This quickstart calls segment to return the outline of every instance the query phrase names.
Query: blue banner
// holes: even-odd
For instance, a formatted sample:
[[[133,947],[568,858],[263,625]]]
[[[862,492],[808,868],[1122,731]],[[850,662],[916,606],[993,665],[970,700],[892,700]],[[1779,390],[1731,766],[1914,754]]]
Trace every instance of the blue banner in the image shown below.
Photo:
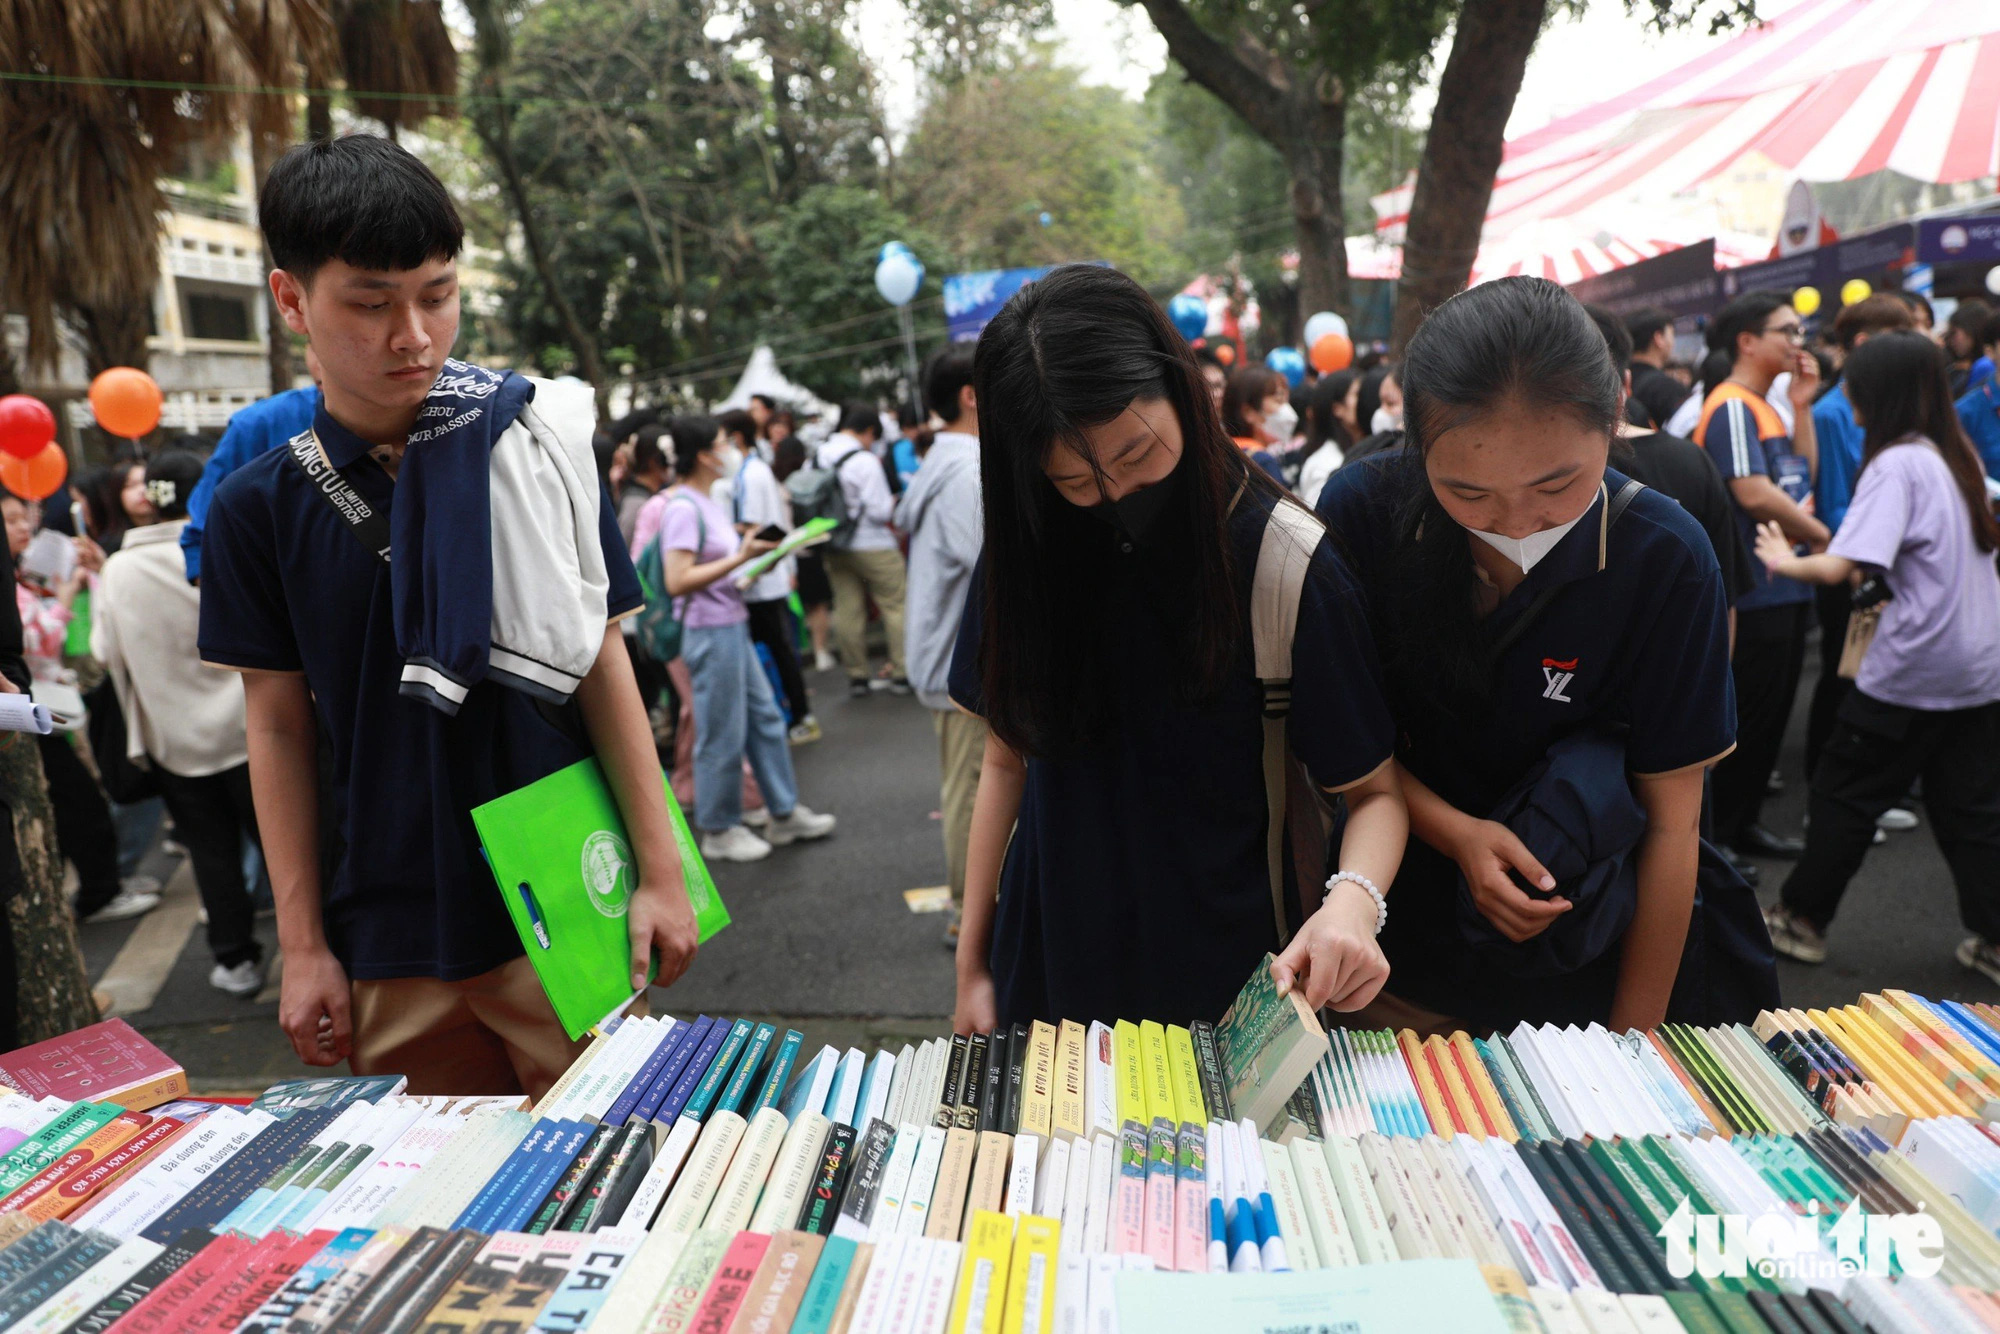
[[[943,297],[949,335],[952,342],[976,340],[988,322],[1019,289],[1048,272],[1047,266],[955,273],[944,280]]]
[[[1917,259],[1926,263],[2000,260],[2000,216],[1982,216],[1930,219],[1918,223]]]

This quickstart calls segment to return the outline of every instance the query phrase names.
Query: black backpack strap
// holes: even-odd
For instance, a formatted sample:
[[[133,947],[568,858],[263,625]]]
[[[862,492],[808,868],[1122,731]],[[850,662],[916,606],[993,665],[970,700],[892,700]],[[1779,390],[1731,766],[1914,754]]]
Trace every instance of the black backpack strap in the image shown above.
[[[1489,667],[1497,667],[1500,658],[1526,633],[1565,585],[1555,584],[1543,590],[1486,651]],[[1607,535],[1645,485],[1635,479],[1628,479],[1616,494],[1609,498],[1604,516],[1604,531]]]
[[[385,564],[389,564],[391,553],[390,515],[374,508],[359,494],[342,472],[331,465],[313,430],[309,428],[288,442],[285,448],[288,457],[356,539]]]

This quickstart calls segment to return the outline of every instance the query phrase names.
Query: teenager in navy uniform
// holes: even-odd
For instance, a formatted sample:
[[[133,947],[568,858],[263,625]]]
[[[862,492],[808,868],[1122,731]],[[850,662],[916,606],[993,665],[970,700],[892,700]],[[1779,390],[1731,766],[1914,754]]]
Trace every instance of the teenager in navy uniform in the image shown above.
[[[1629,480],[1607,466],[1608,444],[1624,409],[1621,379],[1590,316],[1563,288],[1540,278],[1507,278],[1473,288],[1438,307],[1410,342],[1401,368],[1408,446],[1336,471],[1317,507],[1367,593],[1398,733],[1397,758],[1414,836],[1392,890],[1383,946],[1392,968],[1389,990],[1413,1019],[1498,1027],[1521,1020],[1602,1021],[1619,1030],[1701,1013],[1701,991],[1776,997],[1770,951],[1749,890],[1699,843],[1704,773],[1735,744],[1726,589],[1707,535],[1679,504],[1641,487],[1612,504]],[[1530,941],[1572,909],[1547,871],[1507,826],[1485,817],[1547,759],[1552,745],[1590,728],[1622,737],[1625,765],[1645,826],[1636,851],[1636,903],[1629,926],[1584,968],[1559,976],[1521,976],[1472,946],[1459,923],[1460,895],[1508,941]],[[1732,976],[1708,921],[1691,933],[1700,877],[1708,897],[1700,917],[1743,928]]]
[[[952,701],[989,725],[970,834],[954,1023],[960,1033],[1028,1019],[1218,1019],[1266,952],[1280,949],[1267,857],[1262,698],[1252,657],[1249,592],[1267,520],[1277,505],[1296,505],[1228,440],[1194,354],[1142,286],[1108,268],[1063,266],[1015,295],[979,338],[973,374],[980,415],[984,554],[971,579],[949,682]],[[1348,817],[1330,890],[1279,955],[1280,984],[1299,986],[1310,1003],[1354,1010],[1374,998],[1388,972],[1377,944],[1378,896],[1393,879],[1408,825],[1391,764],[1391,728],[1359,593],[1323,535],[1300,513],[1313,542],[1293,644],[1290,746],[1317,786],[1344,795]]]

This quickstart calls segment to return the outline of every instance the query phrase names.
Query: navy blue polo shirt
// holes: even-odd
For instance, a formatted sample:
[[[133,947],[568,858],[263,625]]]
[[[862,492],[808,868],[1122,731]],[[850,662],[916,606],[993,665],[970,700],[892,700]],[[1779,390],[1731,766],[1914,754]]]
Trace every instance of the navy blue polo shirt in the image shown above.
[[[523,953],[469,819],[471,809],[593,754],[575,704],[559,709],[490,682],[475,686],[455,718],[399,693],[403,661],[395,640],[390,571],[318,494],[283,448],[244,463],[216,491],[204,538],[199,648],[204,661],[228,668],[304,674],[331,752],[331,793],[322,785],[321,825],[336,831],[343,845],[336,867],[321,888],[329,946],[354,980],[427,977],[456,981],[482,974]],[[321,403],[313,424],[328,458],[371,505],[391,506],[395,487],[362,440],[330,417]],[[600,540],[610,578],[607,610],[614,618],[643,605],[640,587],[607,496],[600,503]]]
[[[1002,870],[991,956],[1000,1021],[1114,1019],[1137,1014],[1177,1023],[1219,1018],[1264,953],[1278,947],[1266,858],[1261,697],[1252,662],[1248,591],[1272,494],[1251,487],[1232,511],[1228,533],[1242,612],[1238,662],[1216,697],[1191,701],[1172,668],[1187,652],[1177,626],[1192,598],[1191,579],[1179,560],[1195,539],[1167,519],[1154,542],[1132,544],[1080,511],[1059,519],[1092,527],[1071,576],[1091,592],[1114,687],[1103,738],[1058,757],[1028,757],[1018,821]],[[1315,782],[1336,790],[1366,777],[1391,756],[1391,728],[1360,593],[1334,551],[1322,540],[1308,569],[1295,634],[1290,742]],[[983,557],[970,582],[949,680],[951,699],[973,714],[984,713],[980,670],[985,574]]]
[[[1409,561],[1401,542],[1417,487],[1428,487],[1420,460],[1402,450],[1353,463],[1334,472],[1317,506],[1365,589],[1385,664],[1398,736],[1396,756],[1412,774],[1460,811],[1484,819],[1558,740],[1585,728],[1622,730],[1632,774],[1667,773],[1718,759],[1735,745],[1735,705],[1729,655],[1727,591],[1709,540],[1697,521],[1676,502],[1649,488],[1638,493],[1615,525],[1605,528],[1605,503],[1628,479],[1609,469],[1597,500],[1570,532],[1477,627],[1482,645],[1493,642],[1549,587],[1560,590],[1492,667],[1489,699],[1450,706],[1400,676],[1394,599]],[[1451,929],[1458,878],[1457,866],[1413,836],[1390,898],[1390,917],[1381,941],[1392,965],[1391,992],[1463,1019],[1489,1013],[1494,998]]]

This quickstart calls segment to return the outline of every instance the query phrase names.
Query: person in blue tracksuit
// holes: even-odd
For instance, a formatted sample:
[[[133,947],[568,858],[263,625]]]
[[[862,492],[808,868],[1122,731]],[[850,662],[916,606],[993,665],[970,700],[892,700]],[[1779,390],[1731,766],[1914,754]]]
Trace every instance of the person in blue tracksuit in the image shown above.
[[[305,352],[306,366],[315,384],[280,392],[235,412],[216,447],[209,456],[200,479],[187,504],[188,518],[179,540],[189,583],[200,583],[202,542],[209,508],[217,488],[231,474],[255,458],[284,444],[310,427],[320,401],[320,365],[309,345]]]

